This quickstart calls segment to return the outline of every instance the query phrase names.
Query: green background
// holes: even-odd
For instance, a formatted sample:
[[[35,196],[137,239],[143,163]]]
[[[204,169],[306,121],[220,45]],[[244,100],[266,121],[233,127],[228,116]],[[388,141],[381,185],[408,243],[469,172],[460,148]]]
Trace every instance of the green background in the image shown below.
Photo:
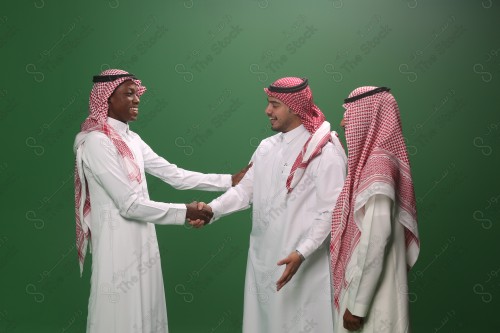
[[[409,277],[413,332],[490,332],[498,330],[500,302],[499,218],[500,82],[500,4],[496,1],[348,0],[152,1],[94,1],[10,0],[0,4],[0,118],[2,150],[0,168],[1,229],[0,234],[0,332],[84,332],[89,291],[90,259],[80,279],[74,242],[73,139],[86,115],[92,76],[107,68],[121,68],[138,75],[149,90],[142,98],[139,120],[131,126],[157,153],[181,167],[202,172],[233,173],[245,166],[259,141],[272,134],[264,110],[266,103],[262,88],[282,76],[308,76],[318,106],[337,131],[343,114],[342,101],[354,88],[364,85],[389,86],[398,101],[411,160],[418,206],[421,254]],[[249,233],[251,226],[250,210],[223,219],[215,225],[201,230],[169,226],[157,228],[165,283],[170,331],[175,332],[240,332],[242,318],[243,286]],[[216,193],[177,191],[153,178],[147,178],[153,200],[171,202],[210,201]],[[190,279],[190,271],[203,269],[198,279]]]

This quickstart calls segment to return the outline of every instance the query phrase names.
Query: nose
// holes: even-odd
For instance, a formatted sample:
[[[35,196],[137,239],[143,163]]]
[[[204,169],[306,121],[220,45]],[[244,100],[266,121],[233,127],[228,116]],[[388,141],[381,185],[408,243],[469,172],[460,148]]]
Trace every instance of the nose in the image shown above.
[[[272,112],[272,110],[271,103],[268,103],[267,108],[266,106],[265,112],[267,116],[271,116]]]
[[[134,104],[138,104],[140,103],[140,99],[138,94],[135,94],[134,97],[133,102]]]

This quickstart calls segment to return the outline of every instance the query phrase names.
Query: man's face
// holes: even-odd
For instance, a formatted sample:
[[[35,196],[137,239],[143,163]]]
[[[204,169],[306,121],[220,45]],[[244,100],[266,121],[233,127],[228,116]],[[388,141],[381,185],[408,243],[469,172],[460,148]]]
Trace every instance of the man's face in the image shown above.
[[[138,113],[138,107],[140,100],[137,94],[137,86],[132,80],[128,80],[120,84],[113,93],[110,97],[108,101],[108,116],[115,119],[125,123],[136,120]]]
[[[296,114],[292,113],[290,109],[282,102],[276,98],[272,97],[268,97],[268,104],[265,110],[266,115],[269,117],[271,123],[271,127],[273,131],[281,132],[285,133],[297,127],[301,124],[300,118]]]

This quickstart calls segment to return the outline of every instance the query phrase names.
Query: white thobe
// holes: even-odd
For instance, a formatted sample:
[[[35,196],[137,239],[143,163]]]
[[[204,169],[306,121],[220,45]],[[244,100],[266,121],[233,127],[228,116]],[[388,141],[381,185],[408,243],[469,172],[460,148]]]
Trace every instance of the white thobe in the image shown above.
[[[106,135],[95,130],[83,136],[84,143],[78,148],[77,155],[81,160],[89,190],[91,205],[91,216],[90,221],[92,261],[91,287],[88,312],[87,333],[119,333],[168,332],[167,317],[160,256],[154,224],[184,225],[186,213],[186,205],[150,201],[148,193],[145,172],[155,176],[178,189],[196,189],[222,191],[231,186],[231,175],[204,174],[183,170],[154,153],[148,145],[135,133],[129,130],[129,125],[108,117],[108,123],[117,131],[133,153],[136,162],[140,169],[142,183],[129,180],[116,148]],[[77,140],[83,140],[81,135]]]
[[[372,196],[360,210],[361,232],[360,240],[352,255],[345,274],[349,286],[342,298],[340,304],[340,311],[335,316],[335,333],[345,333],[350,332],[343,327],[343,316],[347,307],[354,316],[365,317],[363,328],[358,332],[373,333],[379,332],[390,333],[406,333],[410,331],[409,326],[408,287],[404,227],[393,219],[393,202],[387,195],[377,194]]]
[[[262,141],[252,157],[253,165],[239,184],[209,204],[213,208],[215,218],[246,208],[253,202],[253,215],[245,282],[243,332],[250,333],[270,333],[329,332],[333,331],[333,323],[329,252],[329,237],[333,209],[344,182],[346,170],[343,149],[330,142],[322,149],[322,153],[310,162],[301,180],[289,195],[287,194],[286,181],[295,160],[310,135],[302,125],[293,130],[273,136]],[[286,267],[277,265],[278,261],[285,258],[296,249],[303,254],[305,260],[290,282],[277,293],[276,283]]]

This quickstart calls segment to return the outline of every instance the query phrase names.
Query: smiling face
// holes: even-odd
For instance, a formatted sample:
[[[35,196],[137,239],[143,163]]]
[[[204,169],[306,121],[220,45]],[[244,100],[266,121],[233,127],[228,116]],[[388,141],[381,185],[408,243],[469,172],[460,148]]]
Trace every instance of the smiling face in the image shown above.
[[[139,96],[137,95],[138,89],[137,85],[131,80],[127,80],[117,87],[116,89],[110,97],[108,101],[108,116],[115,119],[125,123],[136,120],[138,115],[138,106],[140,102]]]
[[[271,127],[273,131],[281,132],[285,133],[301,125],[301,121],[298,115],[292,113],[288,106],[278,99],[273,97],[268,97],[268,104],[265,110],[266,115],[269,117],[271,123]]]

